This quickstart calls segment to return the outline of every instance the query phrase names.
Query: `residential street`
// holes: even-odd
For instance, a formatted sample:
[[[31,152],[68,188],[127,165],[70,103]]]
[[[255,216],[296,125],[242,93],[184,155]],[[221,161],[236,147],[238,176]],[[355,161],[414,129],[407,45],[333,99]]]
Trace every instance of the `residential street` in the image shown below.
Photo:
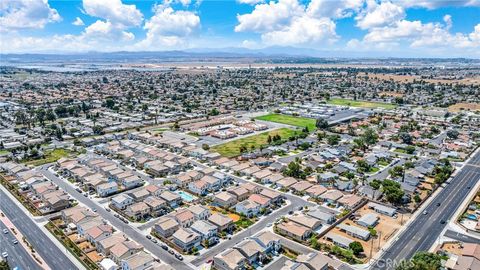
[[[184,262],[178,260],[160,247],[160,245],[154,243],[149,240],[135,228],[122,222],[122,221],[115,217],[112,212],[107,212],[105,209],[76,191],[72,186],[56,176],[48,170],[49,165],[45,165],[40,168],[41,173],[60,187],[81,203],[92,209],[97,209],[97,213],[99,214],[113,226],[119,229],[127,236],[131,239],[144,246],[146,250],[168,264],[172,265],[175,269],[182,270],[193,269]]]

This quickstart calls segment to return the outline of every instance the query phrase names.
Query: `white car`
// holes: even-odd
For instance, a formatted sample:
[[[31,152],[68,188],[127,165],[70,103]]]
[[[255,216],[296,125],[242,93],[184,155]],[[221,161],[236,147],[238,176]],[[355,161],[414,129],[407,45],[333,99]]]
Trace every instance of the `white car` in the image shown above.
[[[8,257],[8,253],[7,252],[3,252],[2,255],[3,258],[7,258]]]
[[[8,233],[8,230],[7,229],[3,229],[3,233],[6,234]]]
[[[18,244],[18,240],[16,239],[15,239],[11,242],[15,245],[16,244]]]

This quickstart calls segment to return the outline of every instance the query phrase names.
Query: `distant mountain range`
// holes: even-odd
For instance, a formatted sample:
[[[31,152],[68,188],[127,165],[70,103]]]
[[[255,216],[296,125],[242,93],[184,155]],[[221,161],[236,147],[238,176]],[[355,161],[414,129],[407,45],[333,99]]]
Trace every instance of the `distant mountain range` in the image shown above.
[[[81,52],[77,53],[67,52],[51,52],[7,54],[0,54],[0,65],[20,63],[63,63],[74,62],[79,63],[96,62],[125,63],[184,62],[214,62],[218,61],[231,62],[239,61],[246,62],[305,63],[323,63],[382,62],[441,62],[465,64],[468,63],[480,64],[480,59],[450,58],[425,58],[425,56],[420,56],[413,58],[391,57],[396,53],[389,53],[390,57],[382,53],[375,54],[362,52],[333,51],[305,48],[275,46],[259,49],[250,49],[237,47],[215,48],[202,48],[181,50],[163,51],[146,51],[132,52],[128,51],[108,52]]]

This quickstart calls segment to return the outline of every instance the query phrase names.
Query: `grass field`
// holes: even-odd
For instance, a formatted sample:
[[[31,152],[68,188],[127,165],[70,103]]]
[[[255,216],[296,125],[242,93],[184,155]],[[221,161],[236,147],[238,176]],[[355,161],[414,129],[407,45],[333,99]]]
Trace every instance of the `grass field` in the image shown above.
[[[61,158],[72,157],[76,154],[69,150],[61,148],[50,150],[45,151],[45,158],[27,161],[24,163],[28,165],[38,166],[49,163],[55,162]]]
[[[291,136],[295,134],[294,130],[286,128],[279,129],[254,135],[242,138],[218,145],[212,147],[211,150],[219,153],[223,156],[228,157],[234,157],[240,155],[240,146],[245,145],[249,151],[252,146],[257,149],[262,145],[268,144],[267,143],[268,134],[273,137],[273,135],[280,135],[281,139],[286,139]]]
[[[344,106],[358,107],[367,108],[376,108],[393,109],[397,107],[397,105],[389,103],[377,102],[363,101],[346,99],[338,98],[333,98],[326,102],[329,104]]]
[[[302,117],[298,117],[289,115],[277,114],[267,114],[269,115],[265,115],[254,118],[256,119],[279,123],[286,124],[299,127],[308,127],[309,131],[313,131],[316,127],[316,120],[314,119]]]

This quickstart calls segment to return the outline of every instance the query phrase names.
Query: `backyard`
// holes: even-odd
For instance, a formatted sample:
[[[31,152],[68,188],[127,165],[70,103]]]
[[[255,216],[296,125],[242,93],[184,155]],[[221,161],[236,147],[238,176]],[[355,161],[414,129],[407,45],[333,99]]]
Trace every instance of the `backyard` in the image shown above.
[[[272,138],[275,135],[279,135],[283,139],[287,139],[295,134],[296,131],[286,128],[279,129],[254,135],[245,137],[222,144],[218,145],[212,147],[211,150],[217,152],[223,156],[228,157],[233,157],[237,156],[241,154],[240,148],[243,146],[250,150],[253,148],[258,149],[262,145],[266,145],[269,134]]]
[[[279,114],[267,114],[269,115],[265,115],[257,117],[255,119],[273,122],[291,125],[304,128],[304,127],[308,127],[308,130],[311,131],[315,130],[316,126],[316,120],[311,118],[299,117],[289,115]]]
[[[327,101],[328,104],[344,106],[358,107],[367,108],[376,108],[393,109],[397,107],[397,105],[389,103],[378,102],[364,101],[354,100],[339,98],[333,98]]]

